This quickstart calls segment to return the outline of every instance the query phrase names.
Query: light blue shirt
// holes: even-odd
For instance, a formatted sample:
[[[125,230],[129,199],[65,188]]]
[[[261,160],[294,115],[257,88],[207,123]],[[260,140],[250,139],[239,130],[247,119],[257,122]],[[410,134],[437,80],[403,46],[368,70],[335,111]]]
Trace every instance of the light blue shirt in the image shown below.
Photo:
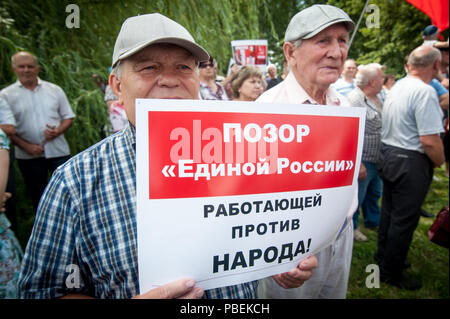
[[[419,79],[409,76],[397,82],[390,92],[383,106],[382,119],[382,143],[404,149],[416,151],[424,154],[424,150],[420,141],[420,136],[438,134],[444,132],[442,121],[443,113],[439,105],[437,94],[433,88]]]
[[[430,83],[430,84],[436,91],[439,97],[447,93],[448,93],[448,91],[437,79],[433,79]]]
[[[342,78],[339,78],[336,82],[331,85],[332,89],[333,88],[339,93],[345,96],[349,94],[352,90],[356,88],[356,84],[355,81],[354,81],[350,83],[346,81]]]

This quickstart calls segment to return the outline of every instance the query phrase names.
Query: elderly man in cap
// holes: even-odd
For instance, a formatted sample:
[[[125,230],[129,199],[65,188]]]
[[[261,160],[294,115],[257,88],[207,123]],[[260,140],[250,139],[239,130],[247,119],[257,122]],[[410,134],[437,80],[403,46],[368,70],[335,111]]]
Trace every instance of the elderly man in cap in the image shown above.
[[[354,28],[354,23],[345,12],[336,7],[328,5],[314,5],[296,14],[291,20],[286,31],[283,49],[291,71],[282,83],[262,94],[257,101],[266,102],[279,102],[286,103],[349,106],[347,99],[329,86],[340,77],[348,51],[349,32]],[[319,265],[309,280],[299,288],[286,290],[280,289],[276,283],[279,278],[274,277],[261,280],[258,291],[260,297],[269,298],[345,298],[347,288],[353,245],[353,236],[352,217],[357,205],[357,188],[346,219],[342,221],[341,229],[336,241],[317,254]]]
[[[19,280],[19,297],[26,298],[85,297],[108,298],[199,298],[204,295],[209,298],[256,298],[256,281],[204,291],[188,278],[169,283],[139,295],[136,226],[135,98],[198,99],[199,81],[198,63],[209,59],[208,53],[196,43],[187,30],[172,20],[157,13],[128,18],[123,24],[115,44],[109,84],[120,102],[124,105],[130,124],[121,131],[107,138],[76,156],[56,171],[41,201],[32,235],[25,253],[22,271]],[[300,286],[310,275],[317,262],[313,257],[289,273],[281,274],[281,283],[287,287]]]
[[[422,37],[424,41],[423,45],[431,45],[431,46],[436,42],[438,41],[439,33],[439,29],[434,25],[429,25],[424,29]]]

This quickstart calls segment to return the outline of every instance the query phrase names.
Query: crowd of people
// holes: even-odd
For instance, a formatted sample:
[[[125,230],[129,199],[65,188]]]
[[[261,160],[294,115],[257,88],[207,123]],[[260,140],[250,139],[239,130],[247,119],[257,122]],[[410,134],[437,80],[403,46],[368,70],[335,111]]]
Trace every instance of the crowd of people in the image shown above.
[[[285,33],[283,49],[285,62],[279,76],[275,65],[268,65],[265,75],[259,67],[231,65],[228,77],[217,76],[217,61],[196,42],[185,28],[161,14],[147,14],[128,18],[123,24],[116,41],[108,85],[104,86],[105,104],[109,111],[113,134],[72,158],[64,133],[72,124],[75,115],[63,90],[57,85],[38,78],[40,69],[37,57],[23,50],[12,56],[11,65],[18,80],[0,91],[0,264],[0,298],[55,298],[59,297],[102,298],[346,298],[354,240],[367,241],[366,237],[358,227],[360,209],[365,227],[378,230],[378,245],[374,258],[380,269],[381,281],[406,289],[418,289],[422,284],[406,275],[408,249],[422,212],[421,208],[433,177],[433,169],[445,163],[448,176],[448,41],[436,41],[437,27],[431,26],[424,29],[424,43],[409,54],[405,64],[406,76],[396,81],[396,75],[384,73],[386,68],[377,62],[357,66],[357,60],[348,58],[348,41],[355,24],[343,10],[330,5],[314,5],[297,13],[291,20]],[[302,261],[291,271],[256,281],[203,291],[192,279],[182,279],[145,292],[139,292],[137,263],[136,220],[135,98],[171,98],[190,99],[248,101],[359,107],[366,109],[365,135],[357,191],[335,241],[314,255]],[[6,185],[16,159],[36,213],[35,225],[24,254],[14,235],[18,226],[7,204],[14,191]],[[80,285],[74,288],[66,285],[67,265],[78,265],[80,274]],[[15,147],[9,155],[10,144]]]

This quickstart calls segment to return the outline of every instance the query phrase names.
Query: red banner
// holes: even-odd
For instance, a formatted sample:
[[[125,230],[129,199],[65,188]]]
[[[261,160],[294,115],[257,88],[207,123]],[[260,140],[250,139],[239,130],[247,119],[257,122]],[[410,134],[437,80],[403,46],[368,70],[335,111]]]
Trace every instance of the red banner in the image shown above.
[[[352,185],[358,144],[359,119],[355,117],[345,117],[308,115],[245,113],[180,112],[148,111],[149,161],[149,199],[185,198],[240,195],[285,192],[328,188]]]
[[[439,31],[443,31],[449,27],[449,0],[405,0],[407,1],[430,17],[432,23],[438,27]]]

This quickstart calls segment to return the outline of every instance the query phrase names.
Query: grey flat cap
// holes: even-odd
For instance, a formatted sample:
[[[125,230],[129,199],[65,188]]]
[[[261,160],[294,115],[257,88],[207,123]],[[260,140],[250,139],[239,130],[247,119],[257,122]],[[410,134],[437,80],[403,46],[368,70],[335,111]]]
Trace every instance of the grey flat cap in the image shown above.
[[[136,53],[149,45],[159,43],[165,43],[174,44],[184,48],[190,52],[199,62],[209,60],[209,53],[203,48],[197,44],[189,32],[182,26],[176,22],[158,13],[154,13],[130,17],[124,22],[118,35],[116,41],[113,54],[112,63],[113,67],[121,60],[126,58]]]
[[[308,39],[313,37],[323,30],[337,23],[344,23],[346,26],[349,32],[354,29],[354,23],[348,15],[342,9],[329,5],[314,5],[297,13],[291,20],[287,28],[285,35],[285,42],[292,42],[299,39]]]

